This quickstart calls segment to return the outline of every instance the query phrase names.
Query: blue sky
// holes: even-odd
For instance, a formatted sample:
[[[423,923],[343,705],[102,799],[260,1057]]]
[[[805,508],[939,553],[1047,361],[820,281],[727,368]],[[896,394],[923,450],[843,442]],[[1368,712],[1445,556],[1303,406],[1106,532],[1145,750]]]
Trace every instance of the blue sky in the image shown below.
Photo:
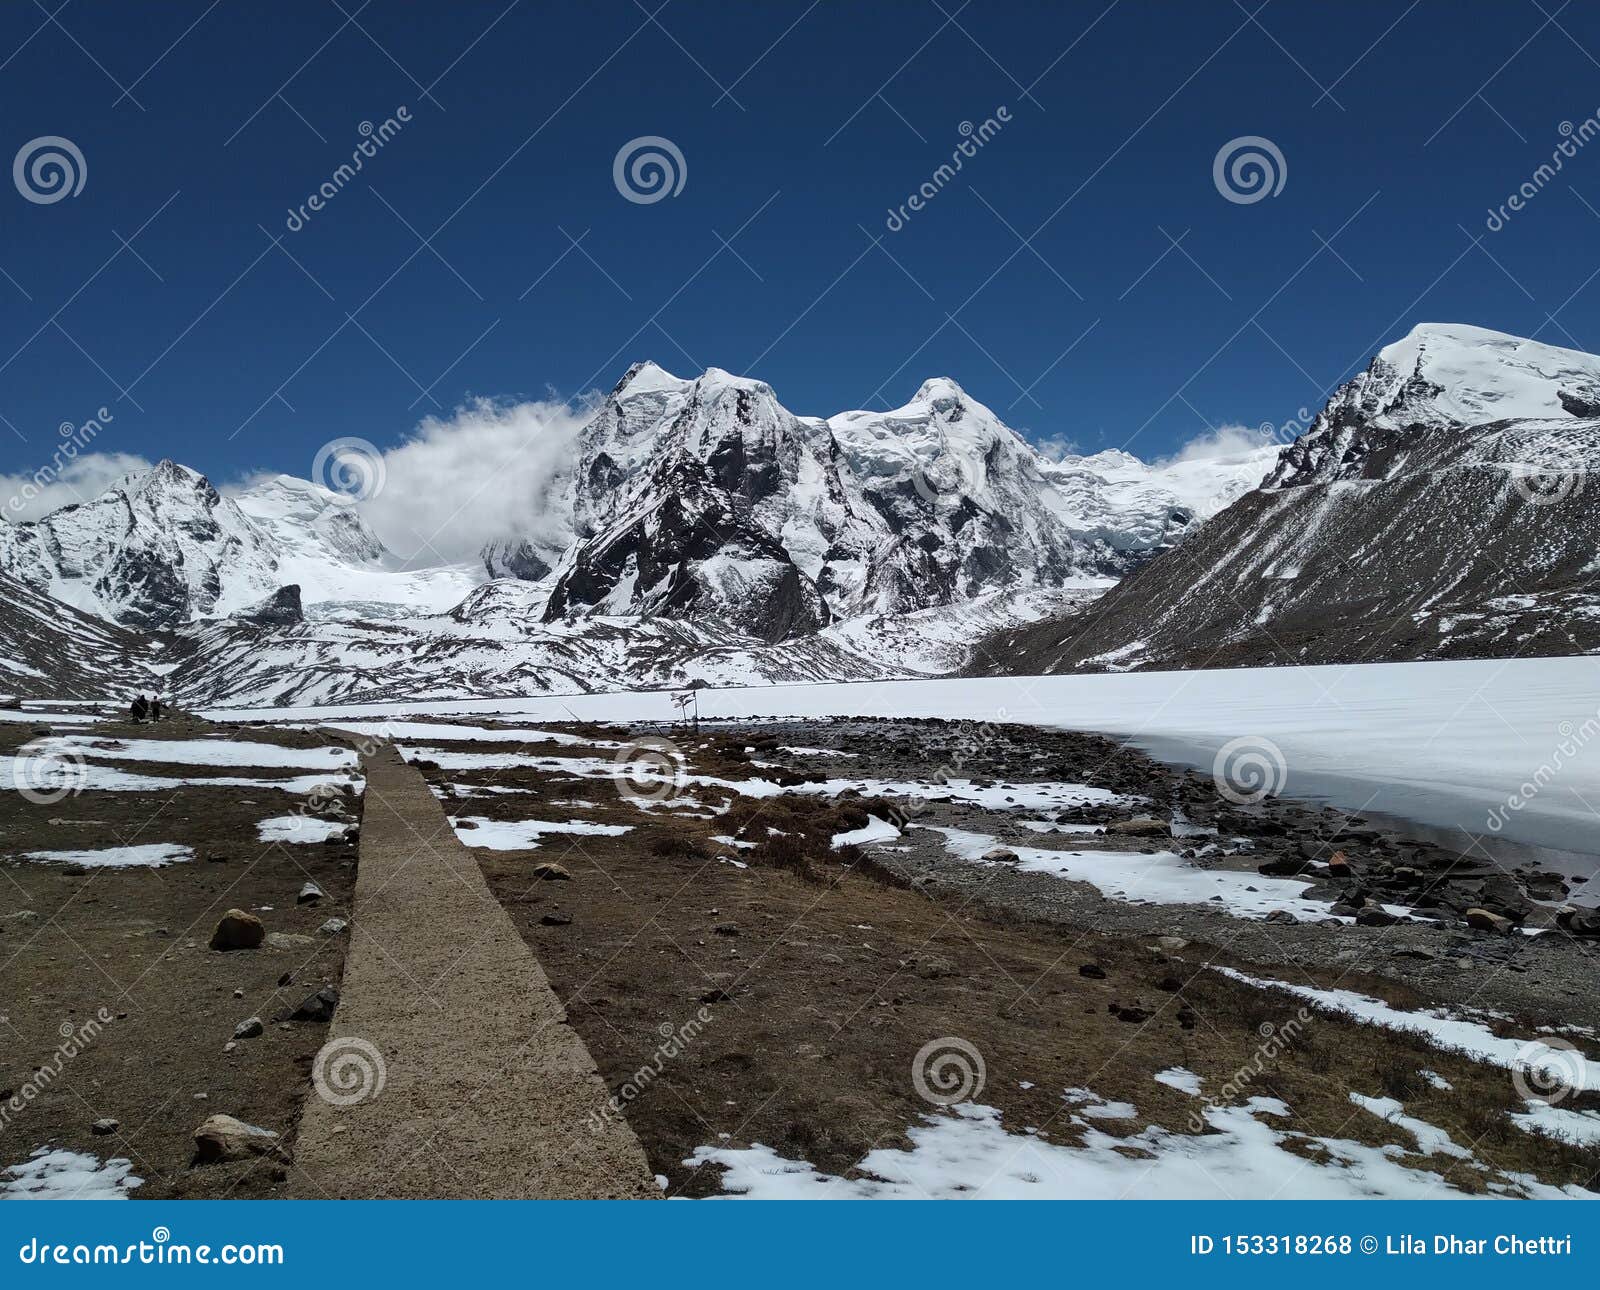
[[[471,396],[544,398],[612,385],[631,361],[649,356],[683,375],[712,365],[763,378],[800,414],[898,405],[928,376],[947,373],[1030,437],[1160,455],[1220,423],[1283,423],[1417,321],[1465,321],[1586,349],[1600,348],[1600,141],[1578,155],[1497,233],[1484,220],[1600,106],[1600,10],[1555,0],[1365,3],[869,3],[419,4],[178,0],[154,5],[51,0],[0,8],[0,149],[8,158],[40,135],[70,138],[87,164],[82,192],[47,204],[0,192],[0,473],[27,473],[48,460],[60,425],[112,410],[100,450],[183,460],[222,481],[262,468],[307,475],[319,445],[348,434],[388,447]],[[640,135],[670,139],[686,162],[682,191],[651,204],[626,201],[612,181],[618,149]],[[1272,140],[1287,166],[1282,191],[1251,204],[1225,200],[1212,180],[1218,149],[1244,135]],[[285,223],[376,125],[405,107],[410,120],[297,232]],[[898,232],[885,222],[980,123],[1010,117]]]

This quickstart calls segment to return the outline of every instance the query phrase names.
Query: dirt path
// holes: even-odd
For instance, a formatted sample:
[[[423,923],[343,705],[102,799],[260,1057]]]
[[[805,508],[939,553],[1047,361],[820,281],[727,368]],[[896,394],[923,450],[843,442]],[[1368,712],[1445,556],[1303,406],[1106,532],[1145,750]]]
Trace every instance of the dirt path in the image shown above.
[[[474,856],[457,840],[424,779],[387,745],[363,760],[367,783],[354,910],[354,933],[328,1046],[319,1057],[295,1149],[294,1191],[307,1198],[590,1198],[659,1196],[638,1139],[622,1118],[601,1116],[609,1093],[542,969],[487,886]]]

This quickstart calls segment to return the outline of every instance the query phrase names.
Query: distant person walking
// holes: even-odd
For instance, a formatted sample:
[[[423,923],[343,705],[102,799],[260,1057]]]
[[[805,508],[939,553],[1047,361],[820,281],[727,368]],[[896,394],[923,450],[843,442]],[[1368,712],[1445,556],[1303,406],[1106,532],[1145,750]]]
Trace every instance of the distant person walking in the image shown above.
[[[149,708],[146,698],[142,695],[136,695],[130,706],[130,716],[133,723],[137,724],[142,722],[148,714]]]
[[[161,698],[157,695],[151,697],[150,706],[150,716],[152,721],[158,721],[162,719],[162,712],[163,708]]]

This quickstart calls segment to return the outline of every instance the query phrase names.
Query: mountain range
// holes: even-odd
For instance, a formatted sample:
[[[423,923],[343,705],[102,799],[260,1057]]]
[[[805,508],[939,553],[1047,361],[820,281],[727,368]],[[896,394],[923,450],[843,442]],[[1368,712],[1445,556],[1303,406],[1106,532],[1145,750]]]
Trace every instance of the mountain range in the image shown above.
[[[939,674],[960,670],[1026,672],[1588,651],[1596,607],[1588,589],[1597,537],[1583,478],[1600,445],[1600,358],[1474,327],[1428,324],[1380,351],[1294,442],[1196,454],[1152,465],[1119,451],[1050,459],[949,379],[927,380],[904,407],[806,418],[786,410],[768,384],[714,369],[690,380],[638,363],[599,401],[522,523],[485,544],[476,562],[419,567],[393,556],[351,498],[285,474],[230,491],[169,460],[31,523],[0,523],[0,686],[38,695],[161,688],[179,701],[265,704]]]

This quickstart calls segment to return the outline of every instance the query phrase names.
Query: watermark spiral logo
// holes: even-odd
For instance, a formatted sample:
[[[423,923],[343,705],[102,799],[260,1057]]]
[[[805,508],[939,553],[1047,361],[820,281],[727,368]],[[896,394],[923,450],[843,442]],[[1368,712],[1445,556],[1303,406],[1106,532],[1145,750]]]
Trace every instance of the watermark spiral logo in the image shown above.
[[[1529,1042],[1521,1047],[1514,1058],[1512,1080],[1517,1093],[1525,1099],[1555,1105],[1587,1086],[1587,1058],[1572,1044],[1561,1039],[1549,1038]]]
[[[657,737],[647,737],[624,746],[614,757],[612,774],[620,796],[644,808],[671,800],[680,794],[685,785],[686,760],[681,750],[669,740]]]
[[[44,744],[35,742],[24,745],[18,749],[11,762],[12,786],[24,799],[38,805],[50,805],[81,792],[87,780],[87,763],[80,754],[52,748]]]
[[[1512,476],[1512,489],[1525,501],[1537,507],[1556,504],[1575,494],[1586,483],[1586,473],[1583,463],[1569,452],[1558,446],[1546,445],[1540,454],[1540,460],[1517,470]]]
[[[650,135],[637,137],[624,144],[613,159],[613,180],[617,191],[628,201],[637,204],[653,204],[669,196],[675,197],[683,191],[687,176],[686,162],[682,152],[673,142],[663,137]]]
[[[1216,153],[1213,164],[1213,182],[1220,195],[1233,204],[1253,204],[1269,196],[1277,196],[1286,185],[1287,165],[1282,152],[1272,141],[1260,136],[1239,136],[1225,143]]]
[[[980,1095],[986,1082],[986,1067],[979,1049],[961,1037],[946,1036],[931,1040],[918,1051],[912,1063],[912,1082],[917,1094],[932,1105],[947,1106],[972,1099]]]
[[[314,459],[311,475],[313,481],[331,490],[335,504],[350,505],[373,498],[380,493],[386,480],[386,465],[381,451],[369,441],[354,436],[330,441],[319,450]]]
[[[1287,778],[1287,764],[1281,749],[1270,740],[1257,736],[1242,736],[1230,741],[1217,751],[1213,764],[1213,781],[1219,795],[1238,806],[1253,805],[1282,791]]]
[[[38,205],[54,204],[69,196],[75,197],[83,191],[87,177],[87,163],[81,151],[70,139],[58,136],[39,136],[25,143],[14,156],[13,177],[16,189],[25,200]]]
[[[945,454],[926,462],[919,461],[912,469],[910,479],[914,491],[927,503],[935,506],[941,496],[971,496],[978,492],[983,479],[982,467],[979,460],[970,457]]]
[[[319,1051],[314,1059],[312,1078],[317,1093],[324,1101],[336,1107],[349,1107],[378,1097],[385,1087],[387,1075],[386,1063],[378,1049],[368,1041],[355,1036],[344,1036],[329,1040]]]
[[[170,1241],[171,1237],[170,1229],[163,1225],[158,1225],[152,1229],[151,1237],[153,1242],[157,1244],[164,1244]]]

